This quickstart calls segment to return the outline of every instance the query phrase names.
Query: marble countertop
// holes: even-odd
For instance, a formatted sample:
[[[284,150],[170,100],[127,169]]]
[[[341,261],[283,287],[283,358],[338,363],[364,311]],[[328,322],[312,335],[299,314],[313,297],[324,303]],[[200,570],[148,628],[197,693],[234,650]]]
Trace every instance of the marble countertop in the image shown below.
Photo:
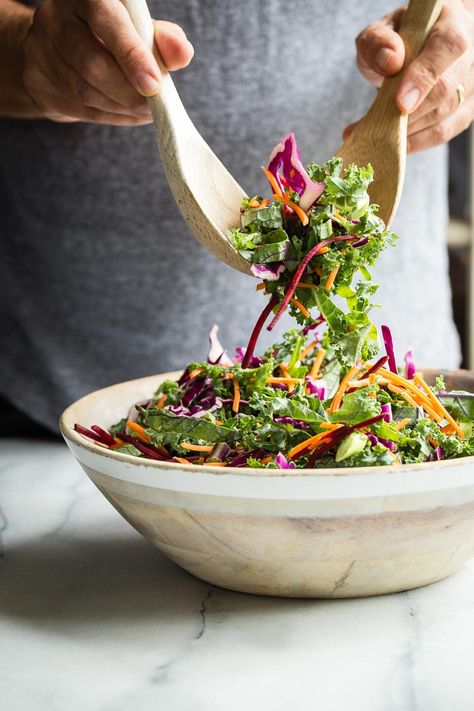
[[[5,711],[308,711],[470,711],[474,706],[474,561],[451,578],[423,589],[376,598],[351,600],[299,600],[260,598],[217,589],[192,577],[152,548],[119,516],[87,478],[63,444],[52,442],[0,440],[0,700]]]

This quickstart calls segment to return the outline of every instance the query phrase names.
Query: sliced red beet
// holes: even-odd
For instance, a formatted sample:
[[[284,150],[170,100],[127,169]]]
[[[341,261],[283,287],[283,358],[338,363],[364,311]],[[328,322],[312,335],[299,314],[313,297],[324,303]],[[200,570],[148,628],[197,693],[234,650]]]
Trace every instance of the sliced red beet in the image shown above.
[[[143,443],[137,438],[132,436],[125,433],[120,433],[116,436],[120,439],[124,441],[134,445],[137,449],[147,456],[148,458],[161,461],[170,461],[171,457],[167,457],[161,454],[151,445],[147,445]]]
[[[321,241],[312,248],[301,261],[286,290],[284,298],[277,313],[267,328],[268,331],[272,331],[290,302],[308,264],[324,247],[332,243],[353,240],[359,237],[356,235],[346,234],[332,237]]]
[[[278,299],[278,295],[273,295],[272,297],[265,307],[260,316],[253,330],[249,340],[245,354],[242,361],[242,368],[248,368],[251,361],[256,344],[261,331],[265,323],[273,308],[276,306]]]
[[[115,441],[109,432],[108,432],[99,426],[97,425],[92,425],[91,429],[99,435],[101,436],[103,443],[108,445],[109,446],[116,445]]]
[[[74,426],[74,430],[79,433],[97,442],[104,443],[102,437],[96,432],[81,425],[77,423]]]

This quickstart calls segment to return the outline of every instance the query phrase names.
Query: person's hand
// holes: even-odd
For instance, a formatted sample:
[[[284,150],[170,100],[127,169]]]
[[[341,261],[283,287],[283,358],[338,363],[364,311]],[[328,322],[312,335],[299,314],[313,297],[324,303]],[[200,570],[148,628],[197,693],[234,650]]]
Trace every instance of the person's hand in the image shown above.
[[[474,118],[474,0],[447,0],[437,21],[420,54],[406,70],[396,95],[397,105],[402,112],[409,114],[408,131],[408,152],[414,153],[447,142],[467,128]],[[358,66],[363,75],[376,86],[380,86],[384,78],[396,74],[402,68],[405,56],[404,44],[397,31],[406,8],[399,8],[363,30],[356,39]],[[358,122],[345,128],[343,135],[345,141]]]
[[[145,97],[159,92],[160,73],[156,60],[139,37],[125,8],[119,0],[46,0],[35,12],[28,32],[23,41],[23,88],[44,117],[57,121],[81,121],[115,125],[138,125],[151,122],[151,114]],[[155,38],[161,57],[169,70],[176,70],[187,66],[193,57],[193,49],[183,30],[176,24],[162,21],[155,23]]]

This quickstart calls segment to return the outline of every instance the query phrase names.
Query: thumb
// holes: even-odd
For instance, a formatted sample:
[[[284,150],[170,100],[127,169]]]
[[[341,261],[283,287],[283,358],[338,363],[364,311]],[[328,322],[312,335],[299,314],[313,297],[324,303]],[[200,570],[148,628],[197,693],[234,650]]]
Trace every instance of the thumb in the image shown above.
[[[352,123],[346,126],[343,131],[342,137],[344,142],[348,141],[347,140],[351,135],[359,124],[360,120],[357,121]]]

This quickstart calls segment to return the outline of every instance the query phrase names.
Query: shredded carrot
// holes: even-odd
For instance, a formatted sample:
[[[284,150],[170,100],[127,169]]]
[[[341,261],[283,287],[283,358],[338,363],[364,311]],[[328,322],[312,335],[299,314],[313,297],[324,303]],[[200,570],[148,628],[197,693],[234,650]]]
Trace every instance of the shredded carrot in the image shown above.
[[[283,194],[278,183],[272,173],[266,168],[262,166],[262,170],[270,183],[276,196],[281,199],[283,196]]]
[[[186,442],[182,442],[180,446],[184,449],[191,450],[189,451],[203,452],[210,453],[214,447],[210,445],[198,445]]]
[[[426,393],[435,411],[443,418],[447,420],[449,424],[453,427],[460,438],[464,440],[465,433],[451,415],[450,415],[431,390],[421,375],[415,372],[413,379]]]
[[[222,467],[226,466],[226,462],[206,462],[206,466]]]
[[[338,429],[340,426],[340,424],[336,423],[327,422],[323,422],[319,425],[321,429],[324,429],[331,430]]]
[[[255,195],[254,197],[249,200],[249,207],[255,208],[259,208],[261,206],[259,201],[257,200],[257,196]]]
[[[309,450],[313,449],[322,441],[326,439],[331,435],[334,430],[328,430],[330,431],[323,432],[313,436],[300,443],[291,449],[288,454],[288,459],[292,459],[297,454],[301,451],[307,448]],[[337,429],[338,428],[344,425],[338,425]]]
[[[339,408],[341,404],[345,391],[348,387],[351,380],[359,374],[360,369],[353,365],[346,374],[342,380],[334,396],[331,404],[329,408],[328,407],[328,412],[333,412]]]
[[[313,341],[301,351],[299,359],[301,361],[305,359],[314,349],[317,345],[318,343],[317,341]]]
[[[306,308],[301,302],[294,298],[289,302],[292,304],[297,308],[298,308],[303,315],[307,318],[310,318],[310,314],[308,310]]]
[[[324,254],[330,251],[328,246],[324,246],[324,247],[320,249],[318,253],[319,255]]]
[[[281,373],[282,377],[291,378],[291,375],[286,364],[285,363],[281,363],[279,366],[279,369]]]
[[[413,380],[424,392],[432,405],[434,410],[443,417],[447,414],[450,418],[449,413],[446,413],[444,408],[429,387],[421,375],[418,372],[414,374]],[[450,423],[453,424],[453,422]]]
[[[380,368],[379,373],[385,377],[390,381],[405,390],[408,390],[412,399],[416,402],[416,406],[421,406],[428,413],[430,417],[438,422],[443,418],[438,413],[433,407],[428,397],[411,380],[407,380],[396,374],[383,368]]]
[[[232,409],[234,413],[238,413],[239,409],[240,401],[240,390],[238,381],[235,377],[233,380],[234,394],[232,406]]]
[[[449,424],[440,428],[443,433],[449,435],[454,434],[455,430],[451,424]]]
[[[223,422],[221,420],[217,419],[215,420],[215,424],[217,424],[219,426],[223,425]]]
[[[189,464],[192,462],[190,462],[184,458],[176,456],[173,459],[178,462],[184,464]]]
[[[324,287],[326,291],[330,291],[333,285],[339,270],[339,265],[333,269],[330,273],[328,277],[324,286]]]
[[[386,385],[390,382],[386,379],[378,377],[376,373],[369,375],[369,377],[358,380],[354,380],[349,383],[349,388],[359,388],[368,386],[376,383],[380,385]]]
[[[201,368],[197,368],[195,369],[189,373],[189,375],[190,379],[191,379],[200,374],[204,370]]]
[[[147,434],[142,426],[130,420],[127,420],[126,426],[135,432],[137,436],[141,441],[148,444],[151,440],[150,436]]]
[[[167,395],[165,394],[163,394],[157,402],[154,407],[158,409],[159,409],[163,408],[167,400]]]
[[[313,379],[317,377],[319,371],[326,353],[325,349],[320,348],[312,365],[309,375]]]
[[[117,437],[114,437],[114,440],[117,446],[121,446],[125,444],[122,440]]]
[[[270,201],[268,198],[266,198],[262,200],[260,204],[260,207],[265,207],[269,205]]]
[[[410,394],[403,390],[403,389],[392,384],[388,384],[388,389],[392,392],[399,395],[404,399],[413,407],[416,409],[420,405],[412,398]]]
[[[280,196],[277,194],[273,197],[280,197],[281,201],[286,205],[292,209],[298,217],[304,226],[308,224],[309,220],[308,216],[304,210],[297,204],[288,197],[286,193],[284,195]]]
[[[262,465],[263,464],[266,464],[272,461],[273,457],[270,455],[261,460]]]
[[[431,436],[427,436],[429,437],[427,438],[430,444],[435,448],[439,446],[439,442],[432,437]]]
[[[261,291],[259,290],[265,289],[266,286],[264,282],[262,282],[256,286],[256,291]]]
[[[276,377],[270,376],[267,380],[268,385],[269,384],[279,384],[277,383],[286,384],[288,383],[293,384],[300,383],[304,382],[304,379],[300,378],[284,377]]]
[[[394,425],[394,428],[398,430],[399,431],[402,429],[411,422],[411,418],[407,417],[408,418],[404,418]]]

